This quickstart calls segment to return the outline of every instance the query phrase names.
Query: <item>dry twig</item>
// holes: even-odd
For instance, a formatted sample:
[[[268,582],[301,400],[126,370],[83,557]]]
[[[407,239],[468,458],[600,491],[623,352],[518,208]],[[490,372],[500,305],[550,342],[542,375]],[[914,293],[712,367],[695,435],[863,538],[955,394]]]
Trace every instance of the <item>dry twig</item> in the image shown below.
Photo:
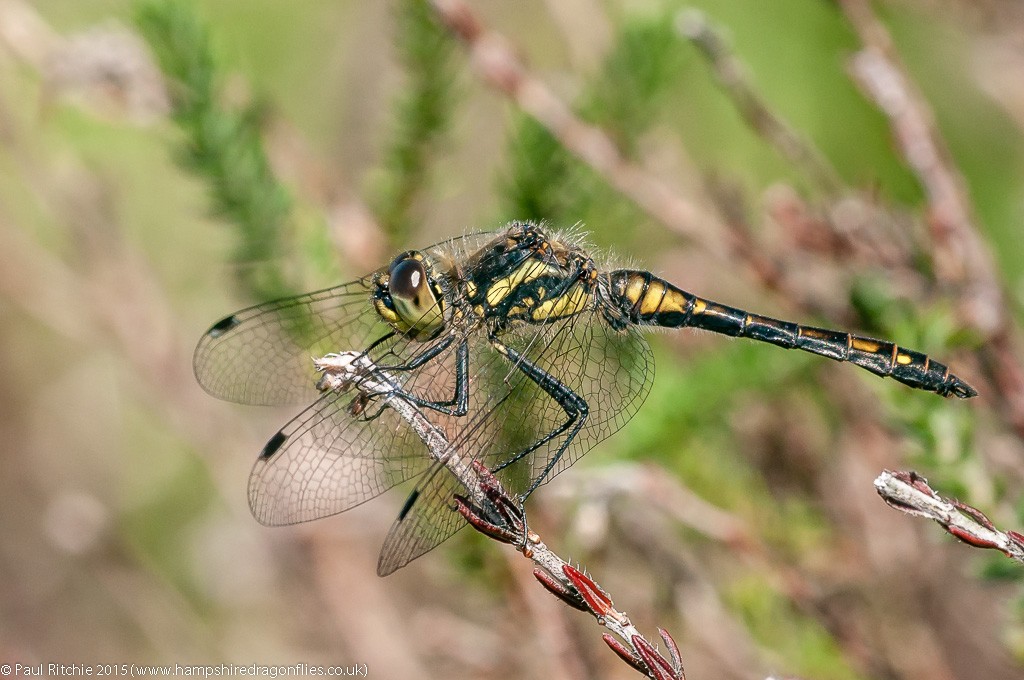
[[[911,471],[892,472],[886,469],[875,481],[875,489],[887,504],[905,513],[934,520],[949,533],[964,543],[978,548],[998,550],[1016,561],[1024,563],[1024,534],[1014,531],[1001,531],[980,511],[955,499],[944,499],[929,486],[926,479]]]
[[[888,118],[900,151],[921,184],[927,197],[937,276],[948,283],[963,288],[973,303],[984,307],[972,309],[971,325],[988,334],[1002,323],[1001,295],[993,271],[991,259],[977,233],[963,180],[956,169],[950,153],[937,129],[930,107],[899,60],[887,31],[864,0],[841,0],[841,5],[850,23],[864,44],[864,49],[852,58],[851,71],[857,82]]]

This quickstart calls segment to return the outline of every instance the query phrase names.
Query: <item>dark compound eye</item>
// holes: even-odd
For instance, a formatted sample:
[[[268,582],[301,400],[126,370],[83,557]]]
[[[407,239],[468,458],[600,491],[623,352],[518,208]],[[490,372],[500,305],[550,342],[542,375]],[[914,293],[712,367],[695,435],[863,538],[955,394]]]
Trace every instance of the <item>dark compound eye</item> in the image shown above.
[[[413,256],[399,257],[390,268],[388,280],[388,290],[398,322],[393,324],[402,331],[409,333],[411,337],[422,339],[435,336],[444,325],[441,301],[438,300],[429,280],[426,268],[421,260]]]
[[[420,261],[412,259],[406,259],[391,266],[388,286],[392,299],[396,298],[413,307],[422,307],[424,302],[428,300],[433,303],[432,297],[427,281],[426,270]]]

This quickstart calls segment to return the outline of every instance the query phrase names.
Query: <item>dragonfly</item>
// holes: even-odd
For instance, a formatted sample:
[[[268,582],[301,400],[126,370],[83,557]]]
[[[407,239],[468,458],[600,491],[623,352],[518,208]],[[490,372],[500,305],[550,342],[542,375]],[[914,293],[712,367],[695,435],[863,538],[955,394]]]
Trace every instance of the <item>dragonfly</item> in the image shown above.
[[[698,297],[645,270],[611,267],[595,258],[580,233],[554,231],[542,224],[514,221],[499,231],[473,233],[400,254],[387,265],[350,283],[249,307],[217,321],[201,338],[194,353],[194,371],[200,385],[215,397],[250,405],[309,404],[270,438],[256,460],[248,483],[248,500],[256,520],[267,525],[291,525],[345,512],[406,480],[418,481],[384,540],[377,572],[386,576],[442,543],[464,525],[451,500],[463,484],[426,453],[424,442],[390,404],[396,396],[418,409],[462,454],[487,467],[520,502],[622,426],[639,410],[652,385],[654,362],[643,328],[696,328],[821,355],[944,397],[973,398],[977,391],[930,356],[887,341],[770,318]],[[317,358],[351,349],[388,378],[386,393],[368,394],[351,385],[323,380]]]

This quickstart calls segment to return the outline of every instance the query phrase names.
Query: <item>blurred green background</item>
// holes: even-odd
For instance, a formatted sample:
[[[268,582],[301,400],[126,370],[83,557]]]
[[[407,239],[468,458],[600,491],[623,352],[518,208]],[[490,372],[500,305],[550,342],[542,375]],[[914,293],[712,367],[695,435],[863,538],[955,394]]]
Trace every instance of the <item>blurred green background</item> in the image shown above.
[[[863,47],[850,21],[852,3],[803,0],[469,2],[485,26],[502,34],[531,71],[583,119],[603,128],[625,156],[713,219],[707,238],[733,232],[776,268],[776,283],[757,274],[743,248],[708,250],[702,237],[685,239],[620,194],[478,74],[463,47],[420,1],[226,0],[172,3],[0,1],[0,436],[0,663],[367,664],[371,677],[639,677],[604,648],[592,619],[562,606],[535,585],[525,559],[466,532],[386,580],[374,576],[375,554],[404,497],[400,491],[332,519],[284,529],[262,528],[249,514],[245,494],[248,469],[266,439],[295,413],[219,403],[196,386],[190,369],[193,344],[216,318],[277,294],[332,285],[387,263],[394,252],[523,217],[567,228],[581,222],[596,253],[653,270],[694,293],[765,314],[886,337],[931,354],[989,393],[957,404],[825,360],[703,333],[652,333],[658,368],[651,397],[627,427],[530,499],[530,520],[549,544],[585,565],[646,634],[661,626],[676,635],[689,678],[1016,678],[1024,671],[1024,604],[1020,565],[957,545],[935,527],[892,512],[870,486],[880,469],[917,469],[939,489],[980,507],[1004,528],[1024,527],[1024,447],[1014,405],[993,395],[993,372],[979,356],[990,339],[966,322],[954,288],[937,276],[930,256],[926,191],[896,145],[888,119],[850,77],[850,61]],[[1014,328],[1024,293],[1024,7],[1017,1],[891,0],[873,4],[961,173]],[[785,158],[743,119],[699,50],[679,31],[697,9],[719,31],[768,107],[822,153],[830,181]],[[866,250],[823,247],[812,238],[854,224],[842,237]]]

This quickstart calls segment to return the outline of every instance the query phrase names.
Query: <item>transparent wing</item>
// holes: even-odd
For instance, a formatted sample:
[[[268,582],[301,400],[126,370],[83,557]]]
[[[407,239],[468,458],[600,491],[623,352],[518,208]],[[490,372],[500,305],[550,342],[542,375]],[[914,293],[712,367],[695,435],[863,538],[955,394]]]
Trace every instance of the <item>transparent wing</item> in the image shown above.
[[[319,395],[315,388],[317,377],[309,358],[333,352],[362,350],[392,330],[374,310],[371,297],[373,287],[372,274],[355,281],[319,291],[264,303],[241,310],[215,323],[204,335],[196,347],[193,360],[194,371],[199,384],[213,396],[238,403],[260,405],[308,404]],[[463,261],[496,237],[494,233],[479,232],[447,240],[424,249],[442,260]]]
[[[342,512],[376,496],[398,483],[424,471],[432,463],[421,440],[393,410],[381,407],[380,401],[350,388],[344,391],[326,393],[272,437],[254,465],[249,482],[249,502],[254,515],[262,524],[279,525],[309,521]],[[414,372],[390,371],[392,378],[406,391],[432,401],[450,401],[455,389],[455,356],[450,347]],[[429,345],[392,340],[373,350],[374,360],[381,364],[427,349]]]
[[[319,395],[315,387],[317,379],[311,358],[332,352],[362,349],[391,330],[380,318],[371,305],[372,284],[369,276],[359,280],[324,290],[249,307],[219,321],[206,332],[196,347],[192,364],[197,380],[206,391],[219,398],[240,403],[258,405],[278,405],[310,402]]]
[[[479,459],[497,474],[508,493],[523,496],[560,450],[562,454],[542,482],[562,472],[597,443],[621,428],[637,411],[649,391],[653,375],[653,357],[645,339],[632,327],[619,331],[613,329],[595,311],[541,327],[531,326],[501,339],[589,403],[589,417],[574,439],[567,442],[569,431],[562,432],[510,465],[517,454],[561,427],[569,417],[561,405],[479,337],[473,344],[471,377],[470,412],[457,423],[445,422],[441,425],[464,459]],[[438,545],[466,524],[453,509],[452,494],[466,492],[459,481],[445,470],[432,471],[418,483],[415,502],[396,520],[384,542],[378,565],[378,574],[387,575]]]

